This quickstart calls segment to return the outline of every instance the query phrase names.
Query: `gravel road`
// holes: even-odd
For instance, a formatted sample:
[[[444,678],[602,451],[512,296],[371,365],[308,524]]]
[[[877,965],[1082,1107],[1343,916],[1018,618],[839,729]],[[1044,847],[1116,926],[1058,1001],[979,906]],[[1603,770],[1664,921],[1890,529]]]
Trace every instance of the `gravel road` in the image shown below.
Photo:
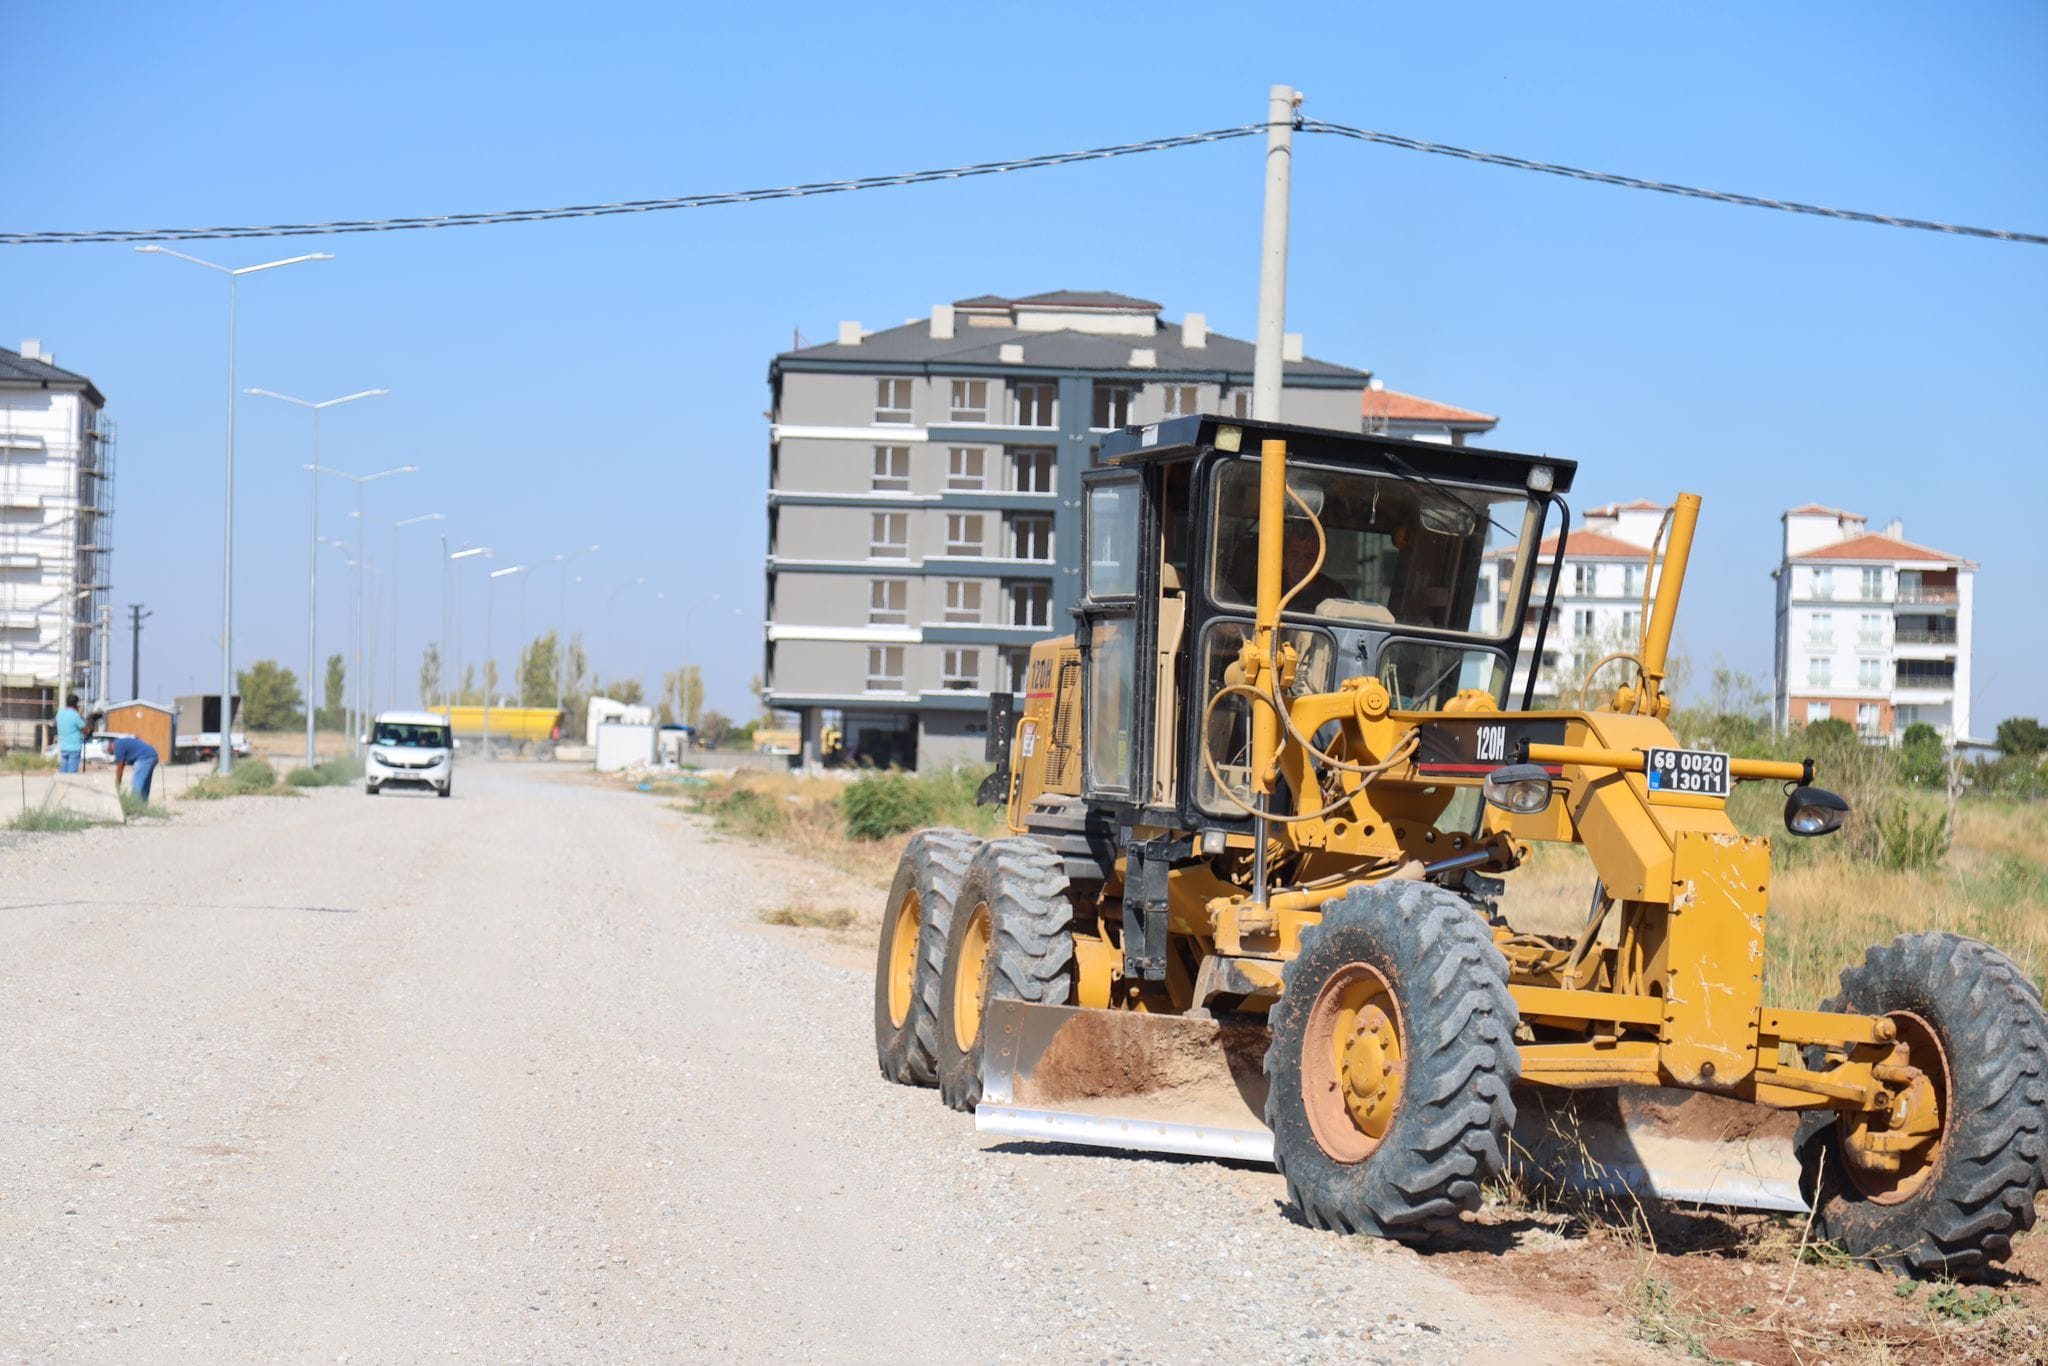
[[[1208,1162],[1129,1158],[981,1139],[932,1094],[886,1085],[874,1070],[868,972],[817,932],[765,929],[758,912],[800,897],[845,896],[826,869],[727,842],[656,800],[537,767],[468,765],[454,801],[329,789],[304,798],[179,804],[175,820],[59,836],[0,836],[0,1361],[623,1361],[796,1358],[853,1361],[1111,1360],[1632,1362],[1642,1350],[1615,1334],[1470,1293],[1406,1250],[1312,1232],[1288,1219],[1277,1176]]]

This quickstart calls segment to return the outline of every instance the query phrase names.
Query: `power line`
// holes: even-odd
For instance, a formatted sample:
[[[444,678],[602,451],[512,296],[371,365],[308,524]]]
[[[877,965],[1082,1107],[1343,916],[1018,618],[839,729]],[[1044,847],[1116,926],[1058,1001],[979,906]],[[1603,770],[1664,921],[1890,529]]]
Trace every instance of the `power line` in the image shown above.
[[[896,174],[768,188],[583,205],[458,214],[234,227],[0,232],[0,245],[43,245],[191,241],[418,230],[599,217],[768,201],[936,182],[1082,163],[1263,135],[1265,124],[1248,124],[1211,131],[1082,150]],[[1589,170],[1448,145],[1306,118],[1296,124],[1301,131],[1332,135],[1391,147],[1595,183],[1854,222],[2035,245],[2048,245],[2048,235],[1960,225],[1707,189]]]
[[[1742,206],[1769,209],[1870,224],[2037,245],[2048,245],[2048,235],[1959,225],[1712,190],[1583,169],[1446,145],[1316,120],[1303,120],[1299,126],[1305,132],[1330,134],[1403,149],[1614,186],[1651,191]]]
[[[160,242],[319,235],[445,228],[596,217],[758,202],[935,182],[1081,163],[1186,147],[1263,134],[1264,124],[1248,125],[1098,148],[888,175],[769,188],[562,207],[444,215],[258,226],[139,230],[115,229],[0,233],[0,245]]]

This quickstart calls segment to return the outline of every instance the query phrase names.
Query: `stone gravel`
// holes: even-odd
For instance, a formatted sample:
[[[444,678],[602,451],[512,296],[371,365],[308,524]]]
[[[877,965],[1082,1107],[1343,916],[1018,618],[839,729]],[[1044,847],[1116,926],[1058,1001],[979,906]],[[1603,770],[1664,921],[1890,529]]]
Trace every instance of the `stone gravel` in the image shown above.
[[[1290,1218],[1281,1181],[1268,1170],[986,1140],[927,1092],[887,1085],[874,1068],[869,973],[819,933],[761,927],[760,911],[819,891],[867,898],[819,867],[726,841],[657,800],[537,766],[470,764],[452,801],[323,789],[307,797],[178,804],[175,820],[56,836],[0,836],[0,1361],[648,1361],[653,1360],[1622,1362],[1644,1349],[1600,1328],[1472,1292],[1407,1250],[1310,1231]]]

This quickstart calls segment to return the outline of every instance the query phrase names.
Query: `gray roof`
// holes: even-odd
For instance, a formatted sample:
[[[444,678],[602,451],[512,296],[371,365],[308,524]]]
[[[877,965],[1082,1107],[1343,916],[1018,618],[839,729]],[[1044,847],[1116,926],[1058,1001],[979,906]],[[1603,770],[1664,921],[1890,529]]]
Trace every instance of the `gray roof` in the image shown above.
[[[42,360],[25,358],[16,352],[0,346],[0,384],[9,387],[65,388],[83,390],[96,406],[104,406],[104,398],[88,378],[60,368]]]
[[[1010,327],[957,325],[953,339],[933,339],[928,319],[868,334],[857,346],[828,343],[780,353],[776,361],[820,362],[853,369],[875,363],[934,366],[1000,366],[1020,372],[1099,371],[1230,373],[1249,383],[1254,361],[1254,345],[1210,330],[1205,347],[1189,349],[1181,345],[1182,327],[1157,321],[1151,336],[1073,331],[1027,331]],[[1286,378],[1349,381],[1364,387],[1371,372],[1312,359],[1284,363]],[[1132,365],[1133,348],[1150,348],[1156,352],[1156,363],[1149,368]],[[1020,345],[1022,362],[1003,362],[999,353],[1003,345]]]

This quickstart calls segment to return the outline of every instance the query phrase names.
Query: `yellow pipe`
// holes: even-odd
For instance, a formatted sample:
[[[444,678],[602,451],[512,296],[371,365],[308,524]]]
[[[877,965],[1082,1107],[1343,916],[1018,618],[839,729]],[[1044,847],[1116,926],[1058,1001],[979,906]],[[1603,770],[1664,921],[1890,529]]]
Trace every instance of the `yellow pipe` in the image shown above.
[[[1639,750],[1626,751],[1574,746],[1533,743],[1528,746],[1528,762],[1543,765],[1606,768],[1624,772],[1642,772],[1645,766],[1644,753]],[[1806,766],[1801,762],[1730,758],[1730,774],[1737,779],[1804,781]]]
[[[1641,653],[1644,687],[1639,709],[1654,715],[1666,673],[1667,656],[1701,502],[1697,494],[1679,493],[1675,506],[1669,542],[1663,561],[1654,606],[1645,628]]]
[[[1286,442],[1277,438],[1262,441],[1259,516],[1259,543],[1255,611],[1255,685],[1265,692],[1274,688],[1267,676],[1277,665],[1276,637],[1283,584],[1283,544],[1286,503]],[[1254,792],[1269,796],[1274,790],[1281,721],[1270,706],[1252,707],[1252,781]]]

